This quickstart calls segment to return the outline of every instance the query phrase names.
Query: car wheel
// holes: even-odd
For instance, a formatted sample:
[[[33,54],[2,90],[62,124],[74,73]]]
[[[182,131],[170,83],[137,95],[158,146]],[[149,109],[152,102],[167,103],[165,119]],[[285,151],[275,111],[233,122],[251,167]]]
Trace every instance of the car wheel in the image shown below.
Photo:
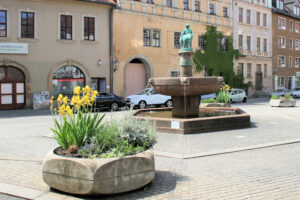
[[[114,101],[111,105],[111,110],[114,111],[118,110],[118,106],[119,107],[117,103],[115,102]]]
[[[246,103],[247,102],[247,98],[245,96],[243,99],[243,103]]]
[[[167,108],[168,107],[172,107],[173,105],[172,100],[168,100],[166,103]]]
[[[230,99],[230,103],[233,103],[232,99]]]
[[[146,102],[144,101],[140,101],[138,105],[140,109],[142,109],[146,108]]]

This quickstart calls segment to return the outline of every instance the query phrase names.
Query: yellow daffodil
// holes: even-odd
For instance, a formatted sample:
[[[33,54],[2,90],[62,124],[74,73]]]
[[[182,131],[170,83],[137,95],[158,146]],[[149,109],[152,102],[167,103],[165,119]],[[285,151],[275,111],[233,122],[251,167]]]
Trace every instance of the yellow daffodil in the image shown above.
[[[57,99],[58,102],[61,102],[63,99],[63,95],[61,94],[60,93]]]
[[[68,103],[68,97],[64,97],[62,101],[65,105],[66,104]]]
[[[88,85],[84,88],[83,89],[83,93],[85,94],[89,93],[91,89],[90,88]]]
[[[73,114],[73,110],[69,107],[71,106],[67,106],[66,109],[66,114],[71,115]]]
[[[76,95],[80,95],[81,91],[81,90],[80,86],[76,86],[73,91],[73,94]]]

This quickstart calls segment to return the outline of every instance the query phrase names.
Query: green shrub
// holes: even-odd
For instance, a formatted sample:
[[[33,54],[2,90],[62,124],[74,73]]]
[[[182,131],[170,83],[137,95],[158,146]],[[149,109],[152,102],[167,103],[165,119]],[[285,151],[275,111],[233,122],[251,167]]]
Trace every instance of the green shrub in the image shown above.
[[[274,95],[271,96],[271,99],[279,99],[279,97],[278,96],[274,94]]]
[[[209,98],[211,99],[205,99],[200,102],[202,103],[214,103],[217,101],[213,98]]]
[[[286,99],[292,99],[292,96],[289,94],[285,94],[284,97]]]

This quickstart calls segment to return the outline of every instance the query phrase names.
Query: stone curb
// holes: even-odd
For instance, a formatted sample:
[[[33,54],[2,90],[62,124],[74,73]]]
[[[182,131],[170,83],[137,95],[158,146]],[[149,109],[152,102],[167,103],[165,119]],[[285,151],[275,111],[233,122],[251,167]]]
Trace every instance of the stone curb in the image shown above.
[[[212,151],[200,153],[188,154],[182,154],[165,152],[157,151],[154,150],[154,155],[156,156],[172,158],[181,159],[188,159],[204,157],[213,156],[219,155],[232,153],[259,149],[277,146],[298,143],[300,142],[300,138],[296,139],[273,142],[255,145],[248,146],[244,147],[227,149],[226,150]]]
[[[10,195],[15,197],[22,198],[30,200],[75,200],[80,199],[74,197],[56,193],[49,191],[43,191],[29,188],[13,185],[12,184],[0,183],[0,193]]]

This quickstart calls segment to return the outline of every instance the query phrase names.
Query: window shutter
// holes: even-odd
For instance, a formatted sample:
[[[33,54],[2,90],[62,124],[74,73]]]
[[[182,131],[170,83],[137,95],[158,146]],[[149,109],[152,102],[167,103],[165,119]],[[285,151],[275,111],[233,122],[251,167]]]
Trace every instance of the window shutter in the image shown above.
[[[274,88],[276,90],[277,90],[278,78],[275,74],[274,81],[275,81]]]

